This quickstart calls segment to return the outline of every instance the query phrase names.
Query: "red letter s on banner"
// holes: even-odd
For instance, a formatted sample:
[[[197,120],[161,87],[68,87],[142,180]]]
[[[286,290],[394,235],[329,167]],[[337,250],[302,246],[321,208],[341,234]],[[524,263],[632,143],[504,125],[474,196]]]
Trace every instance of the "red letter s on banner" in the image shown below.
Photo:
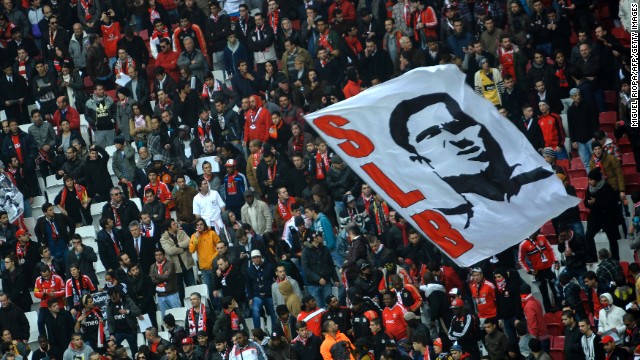
[[[347,140],[337,145],[350,156],[360,158],[367,156],[372,153],[375,148],[374,145],[366,136],[355,130],[340,128],[350,122],[342,116],[326,115],[315,119],[313,121],[316,126],[327,135],[337,139],[343,139]]]

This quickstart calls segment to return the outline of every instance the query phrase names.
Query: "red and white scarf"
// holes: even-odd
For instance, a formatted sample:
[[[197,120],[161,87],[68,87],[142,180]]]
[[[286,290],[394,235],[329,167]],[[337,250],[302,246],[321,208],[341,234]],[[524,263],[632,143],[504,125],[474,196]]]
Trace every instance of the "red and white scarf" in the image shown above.
[[[86,1],[84,0],[80,0],[80,4],[85,14],[84,16],[85,18],[85,22],[90,22],[92,18],[92,15],[90,14],[90,10],[89,8],[93,5],[93,1],[91,0]]]
[[[236,195],[237,193],[237,186],[235,180],[236,175],[237,177],[238,172],[237,170],[233,172],[234,173],[228,175],[227,186],[227,195]]]
[[[20,265],[24,264],[27,254],[30,243],[31,242],[27,242],[23,247],[19,241],[16,244],[16,256]]]
[[[269,19],[269,23],[275,33],[278,27],[279,21],[279,14],[280,10],[277,10],[270,14],[268,14]]]
[[[166,282],[161,282],[163,283],[156,284],[156,292],[164,293],[166,290]],[[166,258],[162,263],[157,263],[156,261],[157,271],[159,275],[162,275],[163,273],[163,266],[164,266],[166,262]]]
[[[86,190],[83,185],[78,184],[74,184],[74,188],[76,197],[82,204],[82,202],[86,195]],[[65,207],[66,201],[69,191],[69,189],[65,186],[62,191],[60,203],[60,206]]]
[[[200,306],[199,311],[196,315],[195,308],[190,308],[188,318],[189,332],[189,336],[192,337],[196,336],[198,331],[207,331],[206,324],[207,323],[206,310],[205,306],[201,302]],[[197,321],[195,320],[197,315]]]
[[[261,147],[257,152],[250,155],[252,159],[252,165],[253,169],[256,169],[262,157],[263,151]]]
[[[285,222],[291,219],[292,215],[292,211],[293,205],[295,205],[296,204],[295,199],[290,197],[286,202],[287,203],[283,203],[279,198],[277,203],[278,207],[278,213],[279,215]]]
[[[329,171],[330,165],[328,154],[326,151],[324,154],[321,154],[319,150],[316,154],[316,178],[317,180],[321,180],[325,179],[325,173]],[[324,171],[323,169],[324,166]]]
[[[210,138],[211,130],[211,122],[207,120],[206,124],[201,121],[203,120],[198,120],[198,125],[197,129],[198,133],[198,136],[203,146],[206,139]]]

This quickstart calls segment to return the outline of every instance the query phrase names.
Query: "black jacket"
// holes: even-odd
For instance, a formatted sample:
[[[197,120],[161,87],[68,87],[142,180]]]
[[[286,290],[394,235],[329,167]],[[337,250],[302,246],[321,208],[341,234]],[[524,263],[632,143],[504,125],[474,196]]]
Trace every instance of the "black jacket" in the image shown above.
[[[65,215],[62,214],[54,213],[53,220],[59,234],[59,241],[64,241],[65,243],[71,240],[71,236],[73,236],[75,232],[75,225],[71,219]],[[34,231],[39,243],[42,244],[47,244],[49,243],[46,230],[49,225],[49,223],[45,216],[41,216],[37,221]]]
[[[87,158],[82,167],[85,181],[89,197],[94,198],[96,194],[100,195],[102,201],[109,200],[109,192],[113,184],[111,177],[108,171],[107,164],[110,157],[108,153],[101,147],[96,145],[96,149],[100,154],[96,160],[91,160]]]
[[[242,303],[246,299],[245,286],[245,279],[240,268],[239,264],[229,264],[234,267],[230,269],[226,277],[225,285],[222,284],[223,277],[215,275],[213,285],[213,290],[221,290],[227,296],[232,296],[238,303]]]
[[[347,166],[342,170],[338,170],[333,166],[331,166],[326,175],[327,187],[329,189],[331,197],[336,201],[343,201],[343,198],[347,192],[351,192],[353,194],[357,194],[361,186],[361,182],[358,176]]]
[[[66,349],[71,339],[71,335],[74,331],[75,322],[70,312],[64,309],[61,309],[56,318],[50,313],[48,313],[45,318],[45,326],[49,343],[54,347],[58,349]]]
[[[120,252],[124,251],[124,239],[121,231],[117,229],[113,229],[113,233],[118,243],[114,243],[110,235],[103,229],[98,232],[96,241],[97,241],[99,257],[103,265],[106,270],[116,270],[119,266],[118,254],[115,249],[114,245],[118,246],[118,251]]]
[[[582,334],[579,329],[577,322],[573,329],[568,328],[570,327],[565,327],[565,333],[564,350],[565,358],[575,360],[584,360],[585,358],[581,343]]]
[[[97,262],[98,258],[93,248],[87,245],[83,245],[83,251],[79,254],[76,255],[75,249],[70,250],[67,254],[66,263],[69,265],[76,263],[79,265],[79,269],[82,274],[88,276],[96,287],[99,283],[95,271],[94,267],[94,263]],[[69,279],[71,275],[69,271],[69,267],[67,267],[66,275],[65,279]]]
[[[567,114],[568,124],[569,128],[567,133],[572,135],[570,137],[572,142],[585,143],[592,139],[595,131],[599,129],[598,113],[593,102],[589,102],[586,98],[585,94],[582,94],[583,96],[582,100],[578,106],[575,102],[568,108]]]
[[[615,190],[605,181],[604,182],[603,187],[596,192],[592,192],[588,189],[585,197],[584,204],[590,211],[588,218],[588,223],[599,224],[606,224],[612,222],[617,223],[619,213],[617,212],[619,197]],[[588,202],[589,199],[596,199],[592,206]]]
[[[11,302],[7,307],[0,307],[0,327],[1,329],[10,331],[14,340],[28,340],[30,335],[30,326],[23,310]],[[5,289],[10,290],[3,286],[3,290]],[[30,298],[29,294],[25,295]]]
[[[277,189],[281,187],[287,187],[288,183],[287,176],[289,172],[289,168],[285,161],[278,160],[276,164],[276,175],[270,186],[265,185],[265,181],[269,179],[268,172],[268,166],[263,159],[257,166],[256,173],[258,182],[263,194],[265,194],[269,205],[275,205],[277,202]]]
[[[137,205],[130,200],[123,200],[120,206],[116,210],[118,214],[121,221],[123,233],[129,234],[128,226],[131,221],[139,219],[139,215],[140,213]],[[108,202],[103,206],[102,213],[102,217],[106,217],[110,218],[115,221],[114,216],[110,202]]]
[[[337,273],[336,273],[330,253],[326,246],[322,245],[315,247],[310,245],[303,248],[301,258],[305,279],[305,283],[309,286],[319,286],[319,280],[323,279],[328,283],[339,281]]]
[[[574,232],[572,238],[569,242],[569,245],[574,255],[566,257],[566,266],[570,268],[577,269],[584,267],[586,264],[585,258],[586,254],[586,240],[580,235]],[[565,242],[559,242],[558,247],[558,251],[562,254],[566,250],[566,246]]]
[[[507,319],[512,318],[523,319],[523,313],[522,304],[520,296],[520,288],[521,282],[519,277],[512,278],[510,275],[509,278],[505,279],[506,283],[505,290],[500,290],[497,286],[495,291],[497,303],[498,317],[501,319]]]
[[[153,285],[149,276],[141,273],[136,279],[130,276],[126,277],[128,295],[139,309],[142,314],[148,314],[153,315],[156,311],[156,304],[153,296],[149,296],[149,294],[153,294],[155,290],[155,286]]]
[[[213,329],[214,339],[218,334],[222,334],[229,344],[231,341],[231,339],[235,332],[232,330],[231,323],[231,316],[224,311],[223,311],[217,316]],[[244,318],[241,313],[241,311],[234,311],[239,319],[239,323],[241,330],[247,331],[248,328]],[[236,300],[238,299],[234,297]]]
[[[27,269],[23,266],[17,266],[13,274],[6,270],[2,272],[2,285],[3,293],[7,295],[10,301],[21,309],[25,309],[30,312],[30,307],[33,302],[28,289],[33,286],[33,282],[31,278],[31,271],[24,271]],[[0,317],[0,328],[6,328]],[[37,261],[35,258],[33,264],[29,265],[31,270]],[[37,255],[37,249],[34,248],[31,252]],[[15,339],[22,339],[16,335],[12,330]],[[26,339],[28,339],[29,335],[27,330],[27,335]]]
[[[292,353],[292,358],[298,359],[311,360],[322,360],[322,357],[320,353],[320,347],[323,341],[318,337],[310,333],[310,337],[306,340],[306,345],[303,344],[301,340],[297,338],[292,341],[291,349]]]

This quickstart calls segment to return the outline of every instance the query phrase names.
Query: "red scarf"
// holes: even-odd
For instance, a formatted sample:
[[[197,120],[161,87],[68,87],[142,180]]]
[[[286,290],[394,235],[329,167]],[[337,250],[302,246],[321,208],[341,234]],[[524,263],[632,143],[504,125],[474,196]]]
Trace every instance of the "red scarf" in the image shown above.
[[[23,247],[19,241],[16,244],[16,256],[19,261],[20,266],[24,263],[24,258],[26,257],[30,243],[31,242],[27,242]]]
[[[372,205],[374,206],[374,214],[376,223],[377,235],[382,235],[384,231],[386,222],[387,222],[389,212],[387,204],[382,202],[379,206],[377,202],[373,201]]]
[[[234,331],[240,330],[240,323],[238,315],[233,311],[229,312],[226,309],[225,311],[230,315],[231,321],[231,329]]]
[[[165,25],[160,32],[154,29],[153,34],[152,32],[151,38],[154,39],[156,38],[161,39],[165,38],[169,39],[171,38],[167,27]],[[151,8],[149,11],[151,12]],[[152,16],[151,13],[150,16]]]
[[[394,225],[401,231],[403,240],[403,243],[405,247],[409,244],[407,231],[408,223],[402,224],[398,222],[397,221]]]
[[[27,79],[27,73],[26,66],[28,59],[29,61],[28,57],[23,61],[18,61],[18,71],[19,75],[26,79]]]
[[[269,134],[270,138],[275,139],[279,138],[278,137],[278,130],[283,126],[283,122],[281,120],[280,123],[277,125],[271,125],[269,129]]]
[[[85,198],[86,190],[82,185],[78,184],[74,184],[74,189],[76,193],[76,198],[82,203],[83,199]],[[60,203],[60,206],[65,207],[67,195],[68,195],[68,188],[65,186],[62,191]]]
[[[325,177],[325,173],[329,171],[330,165],[329,159],[328,157],[328,153],[326,152],[322,155],[319,150],[316,154],[316,179],[319,180],[323,180]],[[324,165],[324,169],[323,171],[323,167]]]
[[[285,222],[291,219],[292,215],[292,205],[295,205],[296,203],[294,198],[290,197],[286,202],[287,203],[283,203],[279,198],[277,203],[278,207],[278,213],[279,215]]]
[[[228,175],[227,188],[227,195],[236,195],[237,193],[237,187],[236,185],[235,178],[239,172],[237,170],[230,174]]]
[[[270,14],[268,14],[269,18],[269,23],[272,28],[274,32],[276,32],[278,24],[279,24],[279,14],[280,10],[276,10],[276,11]]]
[[[168,97],[165,103],[159,102],[158,105],[160,109],[160,110],[164,111],[168,109],[171,105],[172,103],[171,99],[168,99]]]
[[[153,24],[156,19],[161,19],[160,13],[156,10],[155,6],[148,8],[150,23]],[[166,30],[166,26],[165,28],[162,30]]]
[[[80,0],[80,4],[85,14],[85,22],[90,22],[92,18],[92,16],[89,9],[93,4],[93,2],[92,0],[88,0],[88,2],[84,0]]]
[[[195,308],[191,308],[189,311],[188,321],[189,329],[189,336],[192,337],[196,336],[198,331],[207,331],[206,324],[207,323],[206,310],[205,306],[201,302],[198,315],[197,316],[197,321],[196,318]]]
[[[120,205],[116,206],[112,203],[111,204],[111,208],[113,212],[114,216],[114,226],[118,227],[122,227],[122,225],[120,217],[117,211]]]
[[[272,181],[272,183],[277,174],[277,161],[276,159],[273,166],[268,168],[268,179]]]
[[[329,30],[326,30],[324,34],[321,34],[318,40],[318,42],[321,47],[325,47],[329,52],[333,52],[333,47],[330,43],[328,36],[329,34]]]
[[[198,129],[197,127],[199,139],[203,145],[205,140],[205,139],[209,138],[211,133],[211,122],[207,120],[206,124],[203,124],[202,120],[198,120]]]
[[[604,166],[601,160],[603,159],[596,157],[595,153],[593,156],[593,158],[594,164],[599,168],[602,175],[603,179],[606,179],[607,178]],[[604,149],[603,152],[604,154]]]
[[[255,170],[260,162],[262,155],[263,151],[261,147],[256,153],[250,155],[252,158],[252,166],[254,170]]]
[[[159,275],[162,275],[163,273],[163,267],[166,262],[166,258],[162,263],[156,263],[158,269],[157,270]],[[161,290],[160,292],[164,292],[165,290],[166,282],[163,282],[156,285],[156,291]]]
[[[362,53],[363,49],[362,45],[357,37],[345,36],[344,39],[347,44],[354,54],[358,55]]]
[[[303,152],[304,142],[304,136],[305,135],[301,134],[297,136],[293,136],[292,145],[293,145],[294,153],[301,153]]]
[[[97,343],[97,347],[99,348],[103,348],[105,343],[105,341],[104,320],[102,318],[102,314],[100,310],[96,307],[94,307],[91,311],[99,320],[98,336]]]
[[[565,67],[561,68],[556,69],[555,75],[558,79],[558,81],[559,87],[564,88],[568,88],[569,86],[566,76],[565,71]]]

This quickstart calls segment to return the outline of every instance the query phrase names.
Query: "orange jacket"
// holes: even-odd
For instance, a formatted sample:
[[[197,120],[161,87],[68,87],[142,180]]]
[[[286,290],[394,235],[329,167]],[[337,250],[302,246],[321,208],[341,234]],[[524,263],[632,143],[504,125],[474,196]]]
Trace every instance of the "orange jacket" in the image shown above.
[[[348,337],[339,331],[338,330],[334,338],[330,334],[325,334],[325,338],[321,345],[320,351],[323,358],[323,360],[333,360],[332,356],[330,352],[331,347],[335,344],[342,341],[346,342],[349,346],[350,350],[350,360],[355,360],[351,352],[355,349]]]

